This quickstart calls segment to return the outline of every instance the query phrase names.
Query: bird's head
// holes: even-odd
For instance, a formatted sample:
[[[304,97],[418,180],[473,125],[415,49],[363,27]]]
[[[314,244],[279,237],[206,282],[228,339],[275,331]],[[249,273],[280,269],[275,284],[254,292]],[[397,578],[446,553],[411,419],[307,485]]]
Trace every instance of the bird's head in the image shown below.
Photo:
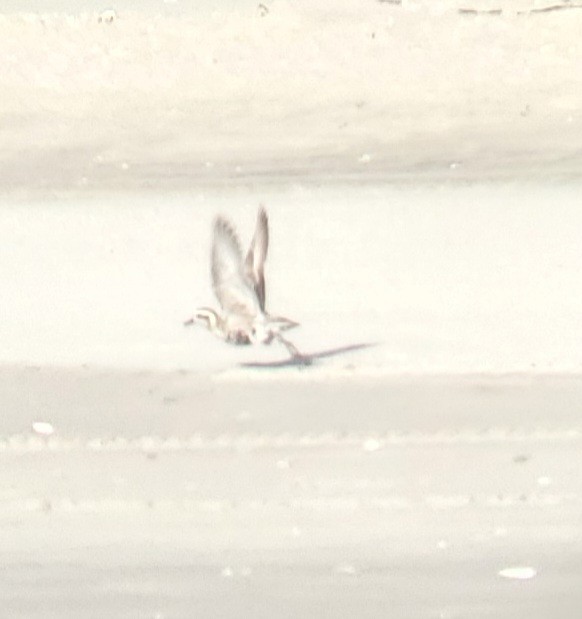
[[[199,325],[214,333],[220,330],[219,324],[220,320],[218,314],[210,308],[203,307],[197,309],[191,318],[184,322],[184,326]]]

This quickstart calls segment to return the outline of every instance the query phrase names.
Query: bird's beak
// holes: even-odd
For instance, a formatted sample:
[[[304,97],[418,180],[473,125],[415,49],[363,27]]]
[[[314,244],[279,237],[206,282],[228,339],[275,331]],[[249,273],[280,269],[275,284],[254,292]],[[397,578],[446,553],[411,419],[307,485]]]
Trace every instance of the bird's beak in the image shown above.
[[[186,326],[190,326],[195,324],[194,322],[194,318],[187,319],[189,320],[184,321],[183,325]]]

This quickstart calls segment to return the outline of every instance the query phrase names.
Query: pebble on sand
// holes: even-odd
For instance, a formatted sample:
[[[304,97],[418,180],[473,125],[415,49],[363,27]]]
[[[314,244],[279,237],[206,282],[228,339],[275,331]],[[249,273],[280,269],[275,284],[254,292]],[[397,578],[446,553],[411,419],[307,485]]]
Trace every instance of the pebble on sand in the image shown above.
[[[537,573],[535,569],[531,567],[509,567],[499,571],[499,576],[510,579],[525,580],[531,579],[537,575]]]
[[[51,436],[54,432],[54,428],[52,424],[48,422],[37,421],[32,423],[32,430],[37,434],[45,436]]]

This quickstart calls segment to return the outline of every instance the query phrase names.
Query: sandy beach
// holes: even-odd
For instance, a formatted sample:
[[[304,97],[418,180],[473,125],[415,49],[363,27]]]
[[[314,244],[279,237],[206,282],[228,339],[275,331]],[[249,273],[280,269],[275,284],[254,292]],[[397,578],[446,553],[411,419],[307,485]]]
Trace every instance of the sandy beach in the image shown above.
[[[206,3],[124,0],[89,10],[73,0],[6,0],[0,15],[0,278],[3,285],[0,318],[0,615],[8,617],[215,618],[328,617],[577,619],[582,601],[581,457],[582,347],[581,81],[579,36],[582,14],[572,3],[447,1]],[[266,268],[268,310],[300,322],[291,340],[315,361],[310,367],[278,366],[287,357],[283,346],[230,347],[204,330],[182,325],[198,305],[217,306],[211,290],[209,255],[213,220],[219,213],[233,222],[247,246],[260,203],[269,211],[271,240]]]
[[[0,595],[7,616],[47,617],[102,616],[137,617],[320,616],[475,617],[576,617],[580,602],[581,552],[579,455],[582,436],[578,415],[582,384],[575,376],[421,377],[323,381],[304,375],[301,380],[240,381],[177,373],[135,373],[23,369],[1,370],[6,418],[0,448],[2,463],[2,546],[6,575]],[[29,429],[41,419],[50,419],[55,433],[46,437]]]

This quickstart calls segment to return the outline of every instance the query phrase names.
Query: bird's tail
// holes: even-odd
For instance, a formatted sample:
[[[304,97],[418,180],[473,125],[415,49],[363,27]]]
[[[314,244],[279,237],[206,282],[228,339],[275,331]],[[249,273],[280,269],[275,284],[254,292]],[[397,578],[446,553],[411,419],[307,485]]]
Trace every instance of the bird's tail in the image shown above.
[[[273,329],[280,332],[285,331],[298,327],[300,323],[291,320],[284,317],[279,317],[269,316],[269,324],[275,328]]]

